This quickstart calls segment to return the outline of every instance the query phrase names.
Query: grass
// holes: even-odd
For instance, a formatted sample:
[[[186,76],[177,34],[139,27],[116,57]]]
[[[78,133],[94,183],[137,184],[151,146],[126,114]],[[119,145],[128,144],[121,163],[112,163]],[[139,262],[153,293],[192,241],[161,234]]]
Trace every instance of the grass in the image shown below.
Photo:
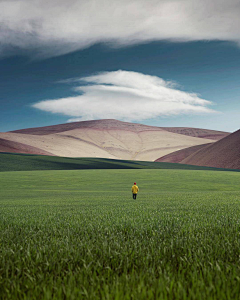
[[[240,291],[240,174],[235,172],[225,172],[182,170],[141,170],[80,170],[58,171],[6,172],[0,173],[0,299],[138,299],[177,299],[239,299]],[[135,202],[131,197],[131,184],[135,181],[139,184],[140,192]]]
[[[195,166],[173,163],[157,162],[137,161],[125,160],[119,160],[99,158],[72,158],[52,156],[34,155],[25,154],[5,153],[0,153],[0,172],[7,171],[21,171],[44,170],[67,170],[90,169],[177,169],[200,170],[212,170],[237,171],[239,172],[240,170],[236,170],[222,169],[207,167]]]

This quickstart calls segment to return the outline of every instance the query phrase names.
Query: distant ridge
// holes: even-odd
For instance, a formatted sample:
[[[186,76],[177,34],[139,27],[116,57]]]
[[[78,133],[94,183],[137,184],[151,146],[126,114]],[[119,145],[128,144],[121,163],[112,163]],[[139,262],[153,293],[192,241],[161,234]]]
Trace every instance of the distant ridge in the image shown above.
[[[221,168],[240,169],[240,129],[226,137],[210,145],[205,147],[194,153],[188,157],[182,160],[181,163],[185,164],[203,166]]]
[[[25,129],[17,130],[11,132],[20,133],[38,135],[43,135],[68,131],[76,129],[82,129],[84,128],[102,130],[124,130],[137,132],[141,131],[150,130],[161,130],[161,128],[157,127],[140,124],[136,123],[124,122],[113,119],[105,119],[101,120],[94,120],[75,122],[56,125],[41,127]]]
[[[212,130],[195,128],[179,127],[165,127],[164,130],[166,130],[170,132],[191,136],[208,139],[218,140],[223,138],[230,134],[225,132]]]
[[[179,150],[195,146],[214,142],[229,133],[211,130],[194,128],[181,128],[159,127],[120,121],[112,119],[106,119],[104,120],[94,120],[55,125],[43,127],[23,129],[4,133],[0,133],[0,152],[29,153],[50,155],[68,157],[97,157],[115,159],[154,161],[160,157]],[[9,144],[6,149],[6,140]]]

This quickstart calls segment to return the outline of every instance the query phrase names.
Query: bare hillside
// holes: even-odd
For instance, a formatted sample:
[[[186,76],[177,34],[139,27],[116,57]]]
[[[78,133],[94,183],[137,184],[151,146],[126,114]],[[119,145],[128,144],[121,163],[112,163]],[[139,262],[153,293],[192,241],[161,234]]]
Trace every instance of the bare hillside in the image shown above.
[[[182,132],[178,133],[173,131],[167,130],[163,127],[158,127],[119,121],[118,120],[99,120],[70,123],[44,127],[25,129],[4,133],[0,133],[0,138],[16,143],[20,143],[28,147],[33,147],[39,149],[44,153],[50,153],[57,156],[76,157],[97,157],[121,159],[137,160],[154,161],[160,157],[179,150],[198,145],[215,142],[215,139],[210,139],[209,136],[214,136],[213,131],[203,130],[201,135],[201,129],[198,129],[198,136],[193,136]],[[205,133],[209,131],[208,138],[202,138]],[[0,143],[0,152],[4,152],[3,148]]]
[[[213,144],[203,148],[181,161],[181,163],[193,165],[205,166],[221,168],[240,169],[240,130],[239,130],[224,138],[220,140]]]
[[[212,144],[213,143],[207,143],[209,144],[205,144],[194,146],[177,151],[164,156],[157,159],[156,162],[164,162],[179,163],[184,159],[191,155],[192,154],[205,147]]]
[[[0,152],[19,153],[31,154],[46,155],[52,155],[52,153],[48,152],[38,148],[27,145],[17,142],[0,138]]]

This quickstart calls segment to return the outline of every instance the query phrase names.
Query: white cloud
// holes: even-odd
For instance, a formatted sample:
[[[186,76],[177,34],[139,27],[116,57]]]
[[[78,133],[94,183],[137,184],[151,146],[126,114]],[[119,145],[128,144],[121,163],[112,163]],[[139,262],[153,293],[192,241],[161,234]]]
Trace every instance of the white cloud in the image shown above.
[[[223,40],[240,42],[240,4],[239,0],[144,0],[67,0],[0,0],[0,43],[2,52],[11,46],[19,47],[21,49],[37,49],[45,55],[58,55],[87,47],[95,43],[102,42],[112,43],[116,45],[126,45],[157,40],[188,41],[203,40]]]
[[[81,94],[71,97],[43,101],[33,104],[33,107],[48,112],[62,114],[71,117],[70,121],[96,119],[106,119],[113,118],[128,121],[139,121],[156,117],[183,114],[191,114],[214,113],[215,111],[209,108],[211,102],[200,98],[197,94],[184,92],[175,88],[175,85],[158,77],[146,75],[140,73],[119,70],[114,72],[105,72],[85,78],[78,78],[79,82],[85,82],[86,85],[73,88]]]

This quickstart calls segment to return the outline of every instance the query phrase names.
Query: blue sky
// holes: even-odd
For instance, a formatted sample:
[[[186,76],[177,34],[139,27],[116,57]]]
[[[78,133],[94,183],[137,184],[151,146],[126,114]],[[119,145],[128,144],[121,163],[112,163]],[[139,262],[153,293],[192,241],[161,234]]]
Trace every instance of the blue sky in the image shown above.
[[[196,31],[187,36],[185,27],[180,28],[176,37],[171,35],[176,31],[168,29],[166,34],[168,38],[164,38],[164,27],[161,33],[150,30],[149,25],[142,28],[140,37],[138,32],[131,33],[131,37],[125,36],[116,24],[114,33],[109,33],[104,24],[102,25],[103,33],[89,31],[92,35],[90,42],[83,36],[74,34],[70,27],[71,41],[67,39],[68,35],[60,28],[60,37],[58,32],[46,38],[44,29],[36,34],[44,37],[38,39],[25,32],[17,32],[16,28],[5,29],[11,26],[4,18],[6,25],[3,31],[8,38],[0,41],[0,64],[1,68],[0,77],[1,92],[0,132],[23,128],[52,125],[66,122],[70,120],[112,118],[159,126],[185,126],[230,131],[239,130],[240,96],[240,46],[235,28],[233,8],[231,32],[221,28],[226,35],[218,36],[219,30],[205,30],[201,24],[196,24],[191,20],[196,26]],[[6,15],[12,13],[12,7],[6,7]],[[26,20],[19,17],[19,22],[25,26]],[[213,7],[210,11],[213,16],[218,15]],[[22,34],[21,44],[17,38],[17,34]],[[48,15],[41,24],[48,24]],[[114,11],[121,11],[122,8],[114,7]],[[65,40],[63,44],[56,39]],[[17,16],[22,12],[14,11]],[[34,13],[29,25],[35,17]],[[140,21],[136,17],[135,24]],[[183,12],[188,12],[188,6]],[[145,19],[149,21],[149,14]]]

